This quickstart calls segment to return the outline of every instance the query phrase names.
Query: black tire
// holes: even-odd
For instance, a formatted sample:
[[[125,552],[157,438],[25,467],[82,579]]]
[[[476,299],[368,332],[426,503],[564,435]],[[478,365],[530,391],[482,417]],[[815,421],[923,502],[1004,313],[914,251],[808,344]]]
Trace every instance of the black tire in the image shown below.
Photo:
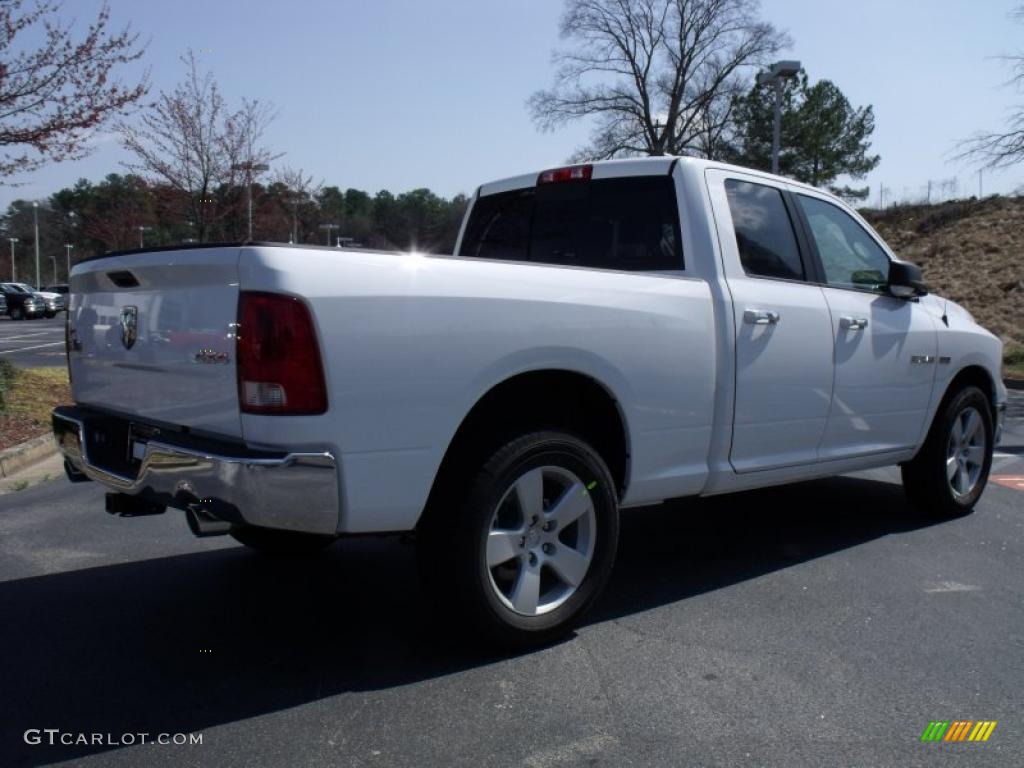
[[[44,313],[44,315],[47,319],[51,319],[55,317],[56,316],[56,312],[50,312],[48,311]]]
[[[953,517],[970,512],[980,497],[986,485],[992,461],[994,431],[990,404],[984,392],[975,386],[967,386],[948,396],[940,406],[924,444],[914,459],[901,466],[903,485],[907,497],[918,510],[927,515],[939,518]],[[980,418],[984,436],[984,454],[976,480],[966,493],[960,493],[953,486],[959,482],[955,474],[953,481],[946,475],[952,433],[958,420],[968,417],[972,409]]]
[[[618,538],[618,501],[615,485],[604,461],[588,444],[571,435],[555,432],[536,432],[513,439],[488,457],[478,469],[447,483],[449,490],[433,500],[417,532],[417,554],[428,591],[443,620],[460,622],[474,639],[482,634],[491,644],[506,648],[520,648],[546,643],[569,631],[602,594],[614,564]],[[515,525],[530,526],[532,543],[514,533],[521,549],[503,564],[488,566],[488,541],[492,533],[505,533],[491,528],[510,503],[525,518],[513,487],[533,470],[541,475],[539,499],[543,520],[524,521]],[[514,596],[528,559],[531,571],[537,574],[538,594],[533,616],[520,613],[502,596],[495,571],[509,574],[510,591]],[[563,547],[588,551],[591,560],[575,586],[558,575],[557,562],[571,553],[559,550]],[[546,516],[583,486],[586,511],[563,527]],[[541,600],[552,595],[547,608]]]
[[[21,307],[12,307],[9,313],[12,320],[20,320],[24,319],[24,313]]]
[[[308,555],[318,552],[337,540],[334,536],[266,528],[249,525],[233,525],[230,531],[231,537],[247,547],[265,554],[288,556]]]

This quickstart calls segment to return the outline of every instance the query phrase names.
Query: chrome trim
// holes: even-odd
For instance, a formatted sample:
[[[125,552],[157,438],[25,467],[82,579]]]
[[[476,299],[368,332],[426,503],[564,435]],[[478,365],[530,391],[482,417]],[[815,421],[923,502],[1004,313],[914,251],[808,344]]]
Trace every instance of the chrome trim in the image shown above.
[[[744,323],[758,325],[774,325],[778,323],[780,319],[779,313],[773,310],[753,309],[745,309],[743,316]]]
[[[313,533],[336,534],[339,526],[340,501],[337,462],[330,452],[295,452],[267,458],[218,454],[155,439],[146,442],[136,477],[125,476],[92,464],[83,437],[87,422],[66,412],[68,408],[58,408],[53,411],[53,430],[60,450],[75,470],[117,492],[147,497],[181,509],[212,502],[212,509],[225,504],[236,508],[246,524]]]

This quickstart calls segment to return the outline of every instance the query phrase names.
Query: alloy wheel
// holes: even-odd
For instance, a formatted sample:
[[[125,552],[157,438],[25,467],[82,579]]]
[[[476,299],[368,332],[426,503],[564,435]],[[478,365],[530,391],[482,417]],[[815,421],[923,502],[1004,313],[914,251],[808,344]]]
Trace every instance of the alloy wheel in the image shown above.
[[[970,494],[977,484],[982,473],[986,458],[987,438],[982,416],[975,407],[967,407],[957,415],[951,428],[947,447],[946,470],[947,480],[955,496],[960,497]]]
[[[543,466],[528,470],[513,481],[495,507],[487,533],[486,560],[490,586],[502,604],[519,615],[534,616],[549,612],[561,605],[575,593],[588,573],[594,556],[597,526],[595,508],[587,486],[571,470],[556,466]]]

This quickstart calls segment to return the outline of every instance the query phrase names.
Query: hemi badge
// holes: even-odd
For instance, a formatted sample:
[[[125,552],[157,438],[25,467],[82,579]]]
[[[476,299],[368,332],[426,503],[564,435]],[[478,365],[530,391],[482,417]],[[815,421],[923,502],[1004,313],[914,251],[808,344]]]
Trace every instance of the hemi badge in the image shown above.
[[[936,357],[931,355],[913,355],[911,358],[911,364],[930,364],[936,362]]]
[[[205,364],[227,364],[229,360],[228,352],[216,352],[211,349],[202,349],[193,355],[193,362]]]

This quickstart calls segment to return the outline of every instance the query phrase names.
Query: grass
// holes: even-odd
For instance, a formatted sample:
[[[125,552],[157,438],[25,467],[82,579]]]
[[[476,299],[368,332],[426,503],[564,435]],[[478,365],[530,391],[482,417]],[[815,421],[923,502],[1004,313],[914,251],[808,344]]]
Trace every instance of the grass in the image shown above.
[[[70,402],[71,396],[67,371],[65,367],[43,367],[30,369],[15,369],[14,375],[7,378],[2,408],[5,415],[24,418],[45,426],[50,424],[51,411],[57,405]]]
[[[1024,379],[1024,347],[1018,346],[1011,346],[1004,350],[1004,377],[1018,379]]]
[[[46,434],[51,428],[51,411],[55,406],[72,402],[66,367],[49,367],[28,369],[17,368],[4,360],[0,360],[0,449],[6,448],[42,434]]]
[[[12,385],[17,373],[15,366],[5,359],[0,359],[0,414],[6,413],[6,396],[8,391]]]

